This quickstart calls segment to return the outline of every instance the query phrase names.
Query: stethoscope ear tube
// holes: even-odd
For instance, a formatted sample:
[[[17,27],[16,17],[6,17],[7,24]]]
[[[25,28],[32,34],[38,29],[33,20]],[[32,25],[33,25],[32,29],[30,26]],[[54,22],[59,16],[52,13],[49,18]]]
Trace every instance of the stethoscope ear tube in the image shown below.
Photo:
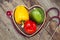
[[[54,7],[51,8],[46,11],[46,18],[48,15],[49,11],[54,10],[58,11],[57,12],[57,16],[54,16],[49,19],[49,21],[50,21],[55,18],[57,18],[59,20],[58,27],[60,24],[60,19],[59,15],[60,17],[60,12],[58,8]]]
[[[50,21],[55,18],[57,18],[59,21],[58,25],[56,26],[59,26],[60,25],[60,18],[57,16],[52,17],[49,21]]]
[[[58,14],[57,15],[58,17],[60,12],[58,8],[54,7],[51,8],[49,8],[46,12],[46,18],[47,16],[49,12],[49,11],[56,10]]]

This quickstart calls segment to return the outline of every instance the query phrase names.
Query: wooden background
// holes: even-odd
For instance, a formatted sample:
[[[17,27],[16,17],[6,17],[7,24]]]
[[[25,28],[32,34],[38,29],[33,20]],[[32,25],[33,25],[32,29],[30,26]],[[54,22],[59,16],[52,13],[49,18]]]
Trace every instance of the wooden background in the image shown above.
[[[28,38],[23,36],[17,32],[13,25],[11,21],[6,15],[6,11],[9,10],[13,10],[15,6],[16,7],[18,5],[27,5],[25,6],[30,7],[34,5],[35,4],[43,6],[46,12],[49,8],[54,7],[58,7],[56,8],[60,9],[60,3],[59,5],[60,0],[0,0],[0,40],[60,40],[60,26],[57,26],[57,22],[56,21],[52,21],[45,27],[37,34],[35,36]],[[53,11],[51,11],[50,14],[49,18],[50,17],[56,15],[57,12]],[[48,20],[48,17],[47,18]]]

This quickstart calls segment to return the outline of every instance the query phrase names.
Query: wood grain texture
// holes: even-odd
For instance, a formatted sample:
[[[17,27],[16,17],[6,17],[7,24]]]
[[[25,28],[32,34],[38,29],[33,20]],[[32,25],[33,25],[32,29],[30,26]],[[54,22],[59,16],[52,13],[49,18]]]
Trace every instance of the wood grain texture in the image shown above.
[[[45,9],[46,10],[49,8],[55,6],[53,5],[52,5],[51,1],[43,0],[45,1],[41,0],[14,0],[11,2],[4,1],[1,5],[0,3],[0,40],[60,40],[59,36],[60,38],[60,25],[56,31],[57,32],[53,35],[53,33],[54,33],[54,32],[56,28],[56,23],[57,22],[53,21],[47,26],[45,24],[45,26],[39,33],[32,37],[28,38],[23,36],[17,32],[13,25],[11,21],[6,15],[6,11],[8,10],[12,10],[18,5],[25,5],[29,7],[31,7],[31,6],[36,4],[39,5],[41,4]],[[53,36],[52,39],[50,39],[52,34]],[[47,18],[47,23],[48,21],[49,15]],[[55,12],[53,12],[53,13],[57,13]],[[9,1],[10,1],[11,0],[9,0]],[[46,4],[47,3],[49,4]],[[51,13],[52,13],[52,12],[51,12]]]

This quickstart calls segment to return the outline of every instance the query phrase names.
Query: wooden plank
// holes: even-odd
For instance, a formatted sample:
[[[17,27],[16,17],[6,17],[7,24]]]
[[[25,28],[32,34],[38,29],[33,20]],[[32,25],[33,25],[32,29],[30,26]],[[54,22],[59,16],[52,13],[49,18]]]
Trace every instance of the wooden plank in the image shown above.
[[[30,0],[28,1],[28,0],[18,0],[16,1],[16,0],[13,0],[12,2],[7,2],[7,1],[4,1],[4,3],[2,4],[2,8],[1,8],[1,5],[0,5],[0,10],[2,10],[0,11],[0,40],[49,40],[51,37],[56,28],[55,24],[56,25],[56,22],[53,22],[50,25],[48,25],[48,27],[44,28],[37,34],[35,36],[29,38],[25,37],[20,34],[15,30],[14,26],[12,24],[11,20],[6,16],[6,12],[7,10],[11,10],[14,9],[14,7],[16,7],[17,5],[26,5],[26,6],[31,7],[33,2],[33,5],[37,4],[37,5],[43,4],[42,6],[47,10],[48,8],[47,7],[51,7],[51,4],[49,5],[49,4],[46,4],[44,5],[44,3],[43,2],[40,3],[40,1],[43,1],[41,0],[39,1],[39,3],[36,0]],[[58,29],[60,29],[60,28],[58,28],[54,36],[53,37],[52,40],[60,40],[59,35],[60,35],[60,31]],[[48,1],[46,0],[45,1],[47,1],[46,3],[47,3]],[[54,31],[51,31],[51,30],[54,30]],[[47,7],[45,6],[48,5]],[[2,9],[2,8],[4,8]],[[4,10],[6,10],[4,11]],[[40,3],[40,4],[39,4]],[[3,4],[4,4],[4,5]],[[47,8],[47,9],[46,8]],[[48,17],[47,17],[48,18]],[[47,19],[48,20],[48,19]],[[56,37],[57,36],[57,37]]]

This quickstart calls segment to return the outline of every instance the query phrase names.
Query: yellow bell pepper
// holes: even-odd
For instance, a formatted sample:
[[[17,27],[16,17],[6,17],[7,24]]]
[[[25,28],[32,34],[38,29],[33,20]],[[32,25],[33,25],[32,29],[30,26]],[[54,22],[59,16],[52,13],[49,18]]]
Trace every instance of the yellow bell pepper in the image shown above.
[[[27,9],[26,10],[25,6],[21,5],[19,6],[17,6],[14,13],[16,14],[14,14],[16,23],[21,24],[23,22],[21,21],[25,21],[29,20],[29,13]]]

